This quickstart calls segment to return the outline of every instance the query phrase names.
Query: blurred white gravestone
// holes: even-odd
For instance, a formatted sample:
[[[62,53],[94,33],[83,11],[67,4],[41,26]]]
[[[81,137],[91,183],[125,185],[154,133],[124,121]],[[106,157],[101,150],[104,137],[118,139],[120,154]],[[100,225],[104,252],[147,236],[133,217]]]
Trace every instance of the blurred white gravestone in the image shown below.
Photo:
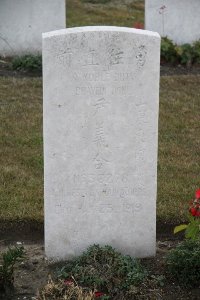
[[[44,98],[44,153],[45,183],[45,244],[47,257],[59,260],[72,257],[79,254],[91,244],[110,245],[118,249],[123,253],[138,257],[155,255],[156,225],[157,143],[158,129],[159,77],[160,38],[157,33],[127,28],[111,27],[82,27],[51,32],[43,34],[43,76]]]
[[[66,23],[65,0],[0,0],[0,56],[9,56],[29,54],[41,54],[42,48],[42,33],[53,30],[62,29],[66,27]]]
[[[166,36],[171,39],[178,44],[191,43],[200,39],[200,0],[145,0],[145,28],[148,30],[152,30],[158,32],[161,36],[165,37]]]

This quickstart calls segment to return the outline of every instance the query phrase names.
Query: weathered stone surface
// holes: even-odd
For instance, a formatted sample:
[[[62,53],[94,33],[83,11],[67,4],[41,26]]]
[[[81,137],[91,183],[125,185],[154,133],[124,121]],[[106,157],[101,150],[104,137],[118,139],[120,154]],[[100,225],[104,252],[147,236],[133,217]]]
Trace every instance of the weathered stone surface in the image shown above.
[[[45,239],[46,253],[49,258],[60,259],[68,258],[78,255],[90,245],[95,243],[111,245],[126,254],[139,257],[154,255],[155,251],[156,229],[156,190],[158,115],[159,89],[159,72],[160,38],[157,33],[127,28],[109,27],[84,27],[62,30],[43,34],[44,127],[45,206]]]
[[[62,29],[66,27],[65,14],[65,0],[0,0],[0,56],[9,56],[29,54],[37,54],[42,52],[42,33],[53,30]]]
[[[145,28],[148,30],[152,30],[158,32],[162,37],[166,36],[173,40],[177,44],[191,43],[200,39],[200,2],[199,0],[145,0]]]

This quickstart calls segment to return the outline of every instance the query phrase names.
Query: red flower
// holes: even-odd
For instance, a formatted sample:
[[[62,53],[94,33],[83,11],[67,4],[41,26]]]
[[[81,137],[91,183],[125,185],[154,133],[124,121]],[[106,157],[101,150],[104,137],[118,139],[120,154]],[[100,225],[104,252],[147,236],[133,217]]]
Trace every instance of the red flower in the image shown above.
[[[136,22],[133,24],[133,28],[140,29],[144,29],[144,27],[143,23],[139,22]]]
[[[196,198],[199,199],[200,197],[200,189],[198,189],[195,194]]]
[[[96,298],[100,297],[104,295],[102,292],[97,292],[99,291],[95,292],[94,296],[95,294],[95,298]]]
[[[189,210],[192,215],[192,216],[196,216],[197,210],[193,207],[191,208],[189,209],[191,210]]]
[[[74,282],[70,279],[66,279],[68,280],[64,280],[64,284],[67,286],[70,286],[74,284]]]
[[[196,213],[196,217],[200,217],[200,210],[197,210]]]

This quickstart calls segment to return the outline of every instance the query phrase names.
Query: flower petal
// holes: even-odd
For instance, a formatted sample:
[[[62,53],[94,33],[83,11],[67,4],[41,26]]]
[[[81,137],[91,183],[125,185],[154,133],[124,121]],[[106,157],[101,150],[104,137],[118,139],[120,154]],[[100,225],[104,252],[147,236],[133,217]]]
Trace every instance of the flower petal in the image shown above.
[[[97,292],[99,291],[95,292],[95,298],[100,297],[104,295],[102,292]]]
[[[200,210],[197,210],[196,213],[195,217],[196,215],[196,217],[200,217]]]
[[[195,193],[196,198],[199,199],[200,197],[200,189],[198,189]]]
[[[196,216],[197,211],[193,206],[190,210],[190,213],[193,215],[191,216]]]

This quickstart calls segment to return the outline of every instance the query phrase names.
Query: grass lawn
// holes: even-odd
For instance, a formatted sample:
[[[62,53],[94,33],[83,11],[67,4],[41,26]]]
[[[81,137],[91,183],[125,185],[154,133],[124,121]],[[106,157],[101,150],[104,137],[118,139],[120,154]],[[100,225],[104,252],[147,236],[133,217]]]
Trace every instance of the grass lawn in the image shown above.
[[[30,78],[6,78],[0,77],[0,118],[1,122],[0,131],[0,220],[32,219],[42,221],[43,217],[43,169],[42,138],[42,80]],[[177,222],[184,219],[187,212],[187,201],[193,197],[195,189],[200,187],[199,173],[200,159],[200,141],[199,137],[200,127],[199,119],[200,103],[200,76],[161,77],[160,104],[159,139],[158,187],[157,218],[166,221],[173,220]],[[116,25],[133,27],[134,22],[144,22],[144,1],[121,1],[122,5],[116,0],[67,0],[67,27],[89,25]]]
[[[144,22],[144,1],[134,1],[134,0],[130,3],[125,5],[126,1],[100,0],[67,0],[66,5],[66,19],[67,27],[82,26],[103,25],[124,26],[129,27],[133,27],[134,22]]]
[[[6,78],[0,77],[0,118],[1,122],[0,131],[0,219],[8,220],[19,219],[34,219],[39,221],[43,221],[43,166],[42,143],[42,81],[39,77],[35,79],[31,78]],[[160,104],[159,137],[158,189],[158,193],[157,216],[164,221],[184,219],[186,211],[187,201],[193,197],[195,189],[200,187],[199,173],[200,159],[200,141],[199,137],[200,127],[199,119],[200,103],[200,76],[173,76],[173,77],[161,77]]]
[[[24,79],[6,78],[0,77],[0,118],[1,122],[0,131],[0,219],[16,219],[31,218],[42,219],[43,215],[43,182],[42,178],[43,170],[42,137],[42,84],[41,79]]]
[[[199,137],[200,129],[199,115],[200,107],[200,76],[174,76],[161,78],[160,95],[160,108],[159,131],[159,150],[158,173],[158,197],[157,212],[158,218],[165,219],[183,219],[187,212],[187,202],[193,198],[196,189],[200,187],[200,178],[199,174],[200,160],[200,141]]]

